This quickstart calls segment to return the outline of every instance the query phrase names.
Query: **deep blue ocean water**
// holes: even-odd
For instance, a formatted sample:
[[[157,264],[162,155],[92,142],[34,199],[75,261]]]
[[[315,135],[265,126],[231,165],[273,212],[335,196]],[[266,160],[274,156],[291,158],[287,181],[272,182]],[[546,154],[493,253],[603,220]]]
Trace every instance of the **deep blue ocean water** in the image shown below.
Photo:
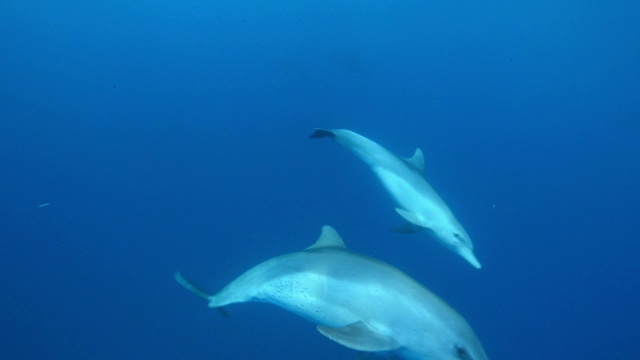
[[[317,334],[314,325],[272,305],[253,303],[230,306],[228,319],[179,286],[172,277],[176,270],[213,292],[261,260],[310,246],[325,223],[336,227],[351,250],[377,257],[402,269],[445,299],[471,322],[490,359],[636,359],[640,350],[639,192],[640,159],[640,5],[631,1],[417,1],[413,0],[281,1],[7,1],[0,5],[0,359],[353,359],[357,354]],[[418,145],[425,152],[426,176],[469,232],[484,268],[478,271],[425,235],[398,235],[387,230],[401,222],[392,202],[368,167],[345,149],[328,140],[308,140],[314,127],[351,129],[373,139],[401,156],[410,156]]]

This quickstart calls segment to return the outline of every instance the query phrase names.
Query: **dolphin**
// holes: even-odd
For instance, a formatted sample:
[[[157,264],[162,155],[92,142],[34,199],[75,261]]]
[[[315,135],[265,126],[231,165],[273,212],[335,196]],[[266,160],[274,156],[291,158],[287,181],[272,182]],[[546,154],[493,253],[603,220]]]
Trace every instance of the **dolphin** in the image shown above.
[[[468,234],[442,199],[429,184],[424,177],[424,157],[420,148],[416,148],[414,155],[409,158],[403,158],[396,156],[380,145],[350,130],[340,129],[332,130],[317,129],[309,138],[332,138],[351,151],[368,164],[398,205],[395,211],[410,223],[420,227],[430,229],[441,243],[465,259],[476,268],[481,269],[481,265],[473,253],[473,245]]]
[[[219,308],[232,304],[252,301],[272,303],[313,322],[321,334],[346,347],[363,352],[365,357],[376,356],[416,360],[434,359],[443,360],[487,360],[486,355],[473,330],[463,317],[437,296],[410,277],[394,267],[375,259],[348,251],[338,233],[331,226],[323,226],[319,239],[312,245],[304,250],[279,256],[261,263],[238,277],[217,293],[212,295],[190,283],[179,272],[174,275],[180,285],[208,301],[208,307]]]

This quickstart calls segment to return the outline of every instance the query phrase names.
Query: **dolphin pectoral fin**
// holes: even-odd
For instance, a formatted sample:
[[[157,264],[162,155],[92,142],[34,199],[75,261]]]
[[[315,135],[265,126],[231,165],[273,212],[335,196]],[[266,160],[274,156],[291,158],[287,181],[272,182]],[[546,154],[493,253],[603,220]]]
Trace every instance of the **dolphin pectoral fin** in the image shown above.
[[[316,326],[319,332],[330,339],[342,345],[356,350],[369,352],[390,351],[401,347],[396,340],[392,338],[379,333],[375,331],[361,321],[359,321],[344,327],[336,328],[321,326]]]
[[[322,129],[318,128],[313,129],[315,130],[314,133],[309,136],[309,138],[324,138],[326,137],[335,138],[335,133],[329,130]]]
[[[406,220],[410,223],[419,226],[423,227],[427,227],[423,219],[421,219],[414,213],[398,208],[395,208],[396,212],[400,215]]]

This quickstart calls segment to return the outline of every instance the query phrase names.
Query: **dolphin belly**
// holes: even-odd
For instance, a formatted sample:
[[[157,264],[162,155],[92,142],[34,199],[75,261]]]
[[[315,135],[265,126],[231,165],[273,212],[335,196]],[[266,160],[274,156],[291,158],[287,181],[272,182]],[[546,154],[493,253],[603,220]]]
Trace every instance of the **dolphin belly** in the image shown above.
[[[340,302],[341,295],[346,293],[348,284],[336,279],[329,279],[325,276],[314,272],[306,271],[281,276],[263,285],[261,292],[265,296],[259,300],[272,303],[300,316],[316,324],[333,327],[341,327],[362,320],[354,313],[354,309]],[[354,289],[349,289],[351,293]]]

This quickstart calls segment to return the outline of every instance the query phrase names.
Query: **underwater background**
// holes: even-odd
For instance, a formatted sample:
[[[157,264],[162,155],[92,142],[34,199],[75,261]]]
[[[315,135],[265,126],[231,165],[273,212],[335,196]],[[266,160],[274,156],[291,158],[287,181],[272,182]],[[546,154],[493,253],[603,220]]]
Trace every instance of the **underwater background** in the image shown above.
[[[352,251],[370,255],[397,266],[443,298],[470,322],[491,359],[636,359],[640,350],[639,192],[640,164],[640,4],[632,1],[439,1],[427,0],[173,1],[0,1],[0,359],[354,359],[357,353],[320,336],[313,324],[270,304],[252,303],[229,306],[227,319],[173,281],[176,270],[213,293],[244,271],[267,258],[305,248],[315,241],[323,224],[334,225]],[[477,270],[425,234],[398,234],[388,230],[402,223],[391,199],[365,164],[335,142],[308,139],[314,127],[350,129],[375,140],[399,156],[410,156],[417,146],[425,153],[426,176],[470,234],[483,269]]]

